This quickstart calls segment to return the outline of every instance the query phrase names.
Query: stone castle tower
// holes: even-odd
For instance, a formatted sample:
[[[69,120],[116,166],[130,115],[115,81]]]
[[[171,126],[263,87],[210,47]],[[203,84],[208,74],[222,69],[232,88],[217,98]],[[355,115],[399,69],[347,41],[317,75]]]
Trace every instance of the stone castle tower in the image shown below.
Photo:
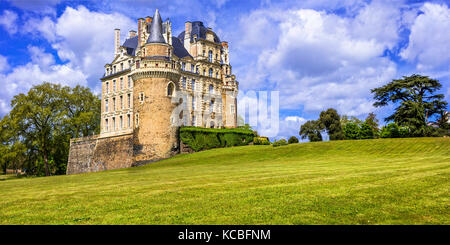
[[[237,127],[237,103],[238,83],[232,74],[228,50],[228,43],[221,41],[211,28],[206,28],[201,21],[185,22],[185,30],[176,37],[172,36],[171,23],[169,19],[163,22],[157,9],[154,16],[138,19],[138,32],[131,30],[125,42],[120,46],[120,30],[116,28],[114,42],[115,46],[113,62],[105,65],[105,75],[101,78],[102,86],[101,131],[100,135],[78,139],[72,139],[67,172],[69,174],[127,167],[164,159],[179,153],[180,143],[176,133],[180,125],[215,128]]]

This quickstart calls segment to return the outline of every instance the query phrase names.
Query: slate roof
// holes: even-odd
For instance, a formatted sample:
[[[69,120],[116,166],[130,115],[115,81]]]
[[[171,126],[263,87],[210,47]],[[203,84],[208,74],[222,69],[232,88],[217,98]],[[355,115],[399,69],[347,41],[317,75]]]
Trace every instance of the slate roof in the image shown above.
[[[162,20],[158,10],[157,8],[156,10],[151,23],[150,30],[150,35],[148,38],[147,43],[165,43],[165,40],[162,34]]]
[[[202,39],[206,39],[206,33],[208,30],[203,24],[203,22],[199,21],[194,21],[193,23],[192,21],[191,40],[192,42],[193,40],[193,36],[197,34],[197,38]],[[218,36],[213,32],[214,38],[214,42],[218,43],[222,43],[221,42]],[[178,35],[178,37],[180,40],[184,40],[185,32],[185,30]]]
[[[183,44],[180,39],[174,36],[172,36],[172,44],[174,49],[174,53],[177,57],[182,58],[190,55],[186,49],[185,49]],[[123,44],[122,46],[126,47],[128,55],[136,56],[135,55],[136,50],[138,43],[138,36],[135,36],[135,37],[127,39]]]

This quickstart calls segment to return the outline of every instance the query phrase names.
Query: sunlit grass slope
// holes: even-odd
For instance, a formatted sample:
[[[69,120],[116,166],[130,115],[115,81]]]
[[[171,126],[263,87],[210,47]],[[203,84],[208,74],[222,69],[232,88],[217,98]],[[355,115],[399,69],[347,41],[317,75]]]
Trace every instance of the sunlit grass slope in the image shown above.
[[[248,146],[210,150],[189,155],[179,155],[173,158],[141,167],[87,174],[38,178],[7,179],[0,182],[0,224],[446,224],[450,224],[450,138],[411,138],[307,143],[279,147],[265,146]]]

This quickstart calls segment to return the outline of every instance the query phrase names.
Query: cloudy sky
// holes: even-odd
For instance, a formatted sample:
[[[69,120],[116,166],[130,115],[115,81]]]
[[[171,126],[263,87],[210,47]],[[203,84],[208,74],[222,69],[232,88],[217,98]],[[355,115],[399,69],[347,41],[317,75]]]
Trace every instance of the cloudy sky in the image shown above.
[[[264,1],[217,0],[213,1],[189,0],[158,1],[150,0],[124,1],[0,0],[0,117],[10,111],[10,100],[16,94],[27,91],[32,85],[47,81],[73,86],[77,84],[88,86],[97,93],[100,89],[100,78],[103,74],[104,64],[112,61],[114,29],[121,28],[121,41],[125,40],[128,30],[137,30],[137,18],[154,15],[155,7],[159,9],[163,19],[171,18],[174,36],[183,30],[185,21],[201,20],[216,32],[222,40],[228,41],[230,46],[230,60],[242,91],[279,91],[280,127],[277,138],[298,135],[299,126],[307,120],[317,118],[320,111],[333,106],[340,113],[364,119],[369,112],[375,112],[380,120],[392,112],[393,107],[374,108],[370,90],[405,75],[422,74],[440,80],[444,87],[442,91],[448,102],[450,97],[450,1],[370,1],[352,0],[332,1],[328,0]]]

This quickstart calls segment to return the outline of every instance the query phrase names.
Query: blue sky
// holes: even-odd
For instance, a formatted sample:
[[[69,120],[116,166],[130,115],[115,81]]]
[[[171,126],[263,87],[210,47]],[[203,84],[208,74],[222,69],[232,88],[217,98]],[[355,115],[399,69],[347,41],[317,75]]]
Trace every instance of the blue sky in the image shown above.
[[[316,0],[294,1],[245,1],[223,0],[210,1],[190,0],[158,1],[123,1],[1,0],[0,5],[0,78],[2,89],[0,93],[0,117],[9,111],[11,98],[18,93],[25,92],[33,85],[46,81],[73,86],[77,84],[88,86],[97,93],[100,89],[100,77],[103,73],[103,65],[113,59],[113,46],[114,28],[121,28],[121,41],[125,40],[128,30],[137,29],[137,18],[154,15],[155,7],[159,9],[163,19],[170,18],[172,22],[173,34],[177,35],[183,30],[185,21],[201,20],[215,31],[221,39],[230,42],[230,60],[242,91],[280,91],[280,128],[277,138],[298,135],[299,126],[307,120],[316,119],[321,110],[333,107],[343,114],[365,118],[369,112],[375,112],[380,120],[392,113],[393,107],[374,108],[370,89],[381,86],[395,78],[416,73],[430,76],[441,81],[444,87],[441,91],[449,102],[450,94],[450,1],[368,1],[352,0],[334,1]]]

